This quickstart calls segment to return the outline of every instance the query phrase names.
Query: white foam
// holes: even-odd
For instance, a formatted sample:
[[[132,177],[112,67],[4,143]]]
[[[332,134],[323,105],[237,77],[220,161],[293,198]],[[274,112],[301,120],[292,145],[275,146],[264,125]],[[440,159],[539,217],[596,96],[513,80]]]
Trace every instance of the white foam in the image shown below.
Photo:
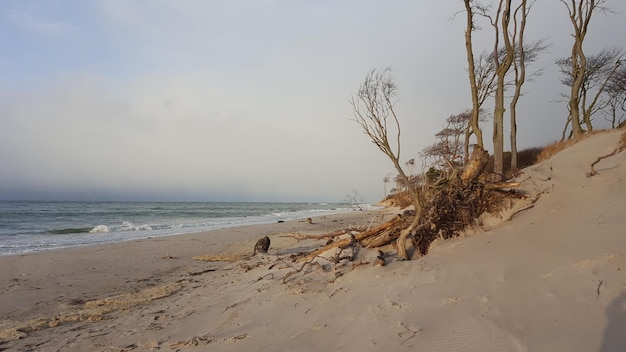
[[[98,225],[89,231],[89,233],[107,233],[110,231],[108,227],[105,225]]]

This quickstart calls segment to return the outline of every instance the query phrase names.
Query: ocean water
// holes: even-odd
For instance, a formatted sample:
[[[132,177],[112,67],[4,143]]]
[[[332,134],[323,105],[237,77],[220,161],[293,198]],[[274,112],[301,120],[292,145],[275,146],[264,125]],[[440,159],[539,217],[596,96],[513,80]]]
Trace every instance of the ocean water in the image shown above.
[[[137,239],[207,231],[216,229],[256,224],[265,224],[352,211],[350,204],[332,203],[210,203],[156,202],[43,202],[21,201],[0,201],[0,255],[7,255],[86,245],[119,242]]]

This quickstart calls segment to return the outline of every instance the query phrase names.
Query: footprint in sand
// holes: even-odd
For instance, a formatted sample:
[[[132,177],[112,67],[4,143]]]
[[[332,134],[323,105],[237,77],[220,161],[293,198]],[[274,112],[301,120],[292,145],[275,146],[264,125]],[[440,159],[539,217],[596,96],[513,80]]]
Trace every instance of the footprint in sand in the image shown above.
[[[450,304],[457,303],[463,300],[463,298],[461,297],[456,296],[454,297],[450,297],[443,300],[440,304],[440,306],[448,305]]]

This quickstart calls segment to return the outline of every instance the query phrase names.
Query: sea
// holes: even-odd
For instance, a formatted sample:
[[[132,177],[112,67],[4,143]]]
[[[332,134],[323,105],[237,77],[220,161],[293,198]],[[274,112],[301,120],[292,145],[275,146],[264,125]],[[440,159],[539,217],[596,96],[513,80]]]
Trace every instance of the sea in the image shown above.
[[[266,224],[353,211],[352,205],[344,203],[310,203],[212,202],[76,202],[0,201],[0,255],[9,255],[88,245],[118,242],[147,238],[201,232],[224,228],[258,224]]]

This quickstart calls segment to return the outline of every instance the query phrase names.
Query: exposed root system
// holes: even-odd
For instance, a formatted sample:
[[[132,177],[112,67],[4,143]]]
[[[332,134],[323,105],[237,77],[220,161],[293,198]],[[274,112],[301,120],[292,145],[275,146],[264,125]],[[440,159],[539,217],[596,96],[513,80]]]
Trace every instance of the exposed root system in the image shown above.
[[[458,236],[466,227],[477,224],[481,215],[486,212],[497,213],[504,207],[506,199],[523,197],[520,193],[512,190],[505,191],[497,189],[487,190],[483,184],[476,182],[472,182],[467,184],[459,182],[451,182],[435,190],[429,202],[424,206],[420,215],[419,225],[414,233],[413,240],[413,245],[422,255],[427,254],[431,243],[438,238],[446,240]]]

